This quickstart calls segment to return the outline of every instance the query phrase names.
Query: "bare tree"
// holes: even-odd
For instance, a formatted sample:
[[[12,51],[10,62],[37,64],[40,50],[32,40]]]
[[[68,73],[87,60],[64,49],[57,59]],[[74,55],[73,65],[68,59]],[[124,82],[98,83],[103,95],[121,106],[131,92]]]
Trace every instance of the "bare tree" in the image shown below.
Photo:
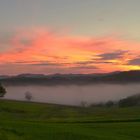
[[[80,107],[87,107],[88,105],[89,104],[85,101],[81,101],[80,105],[82,106]]]
[[[32,97],[32,95],[28,90],[25,94],[25,98],[27,101],[31,101]]]

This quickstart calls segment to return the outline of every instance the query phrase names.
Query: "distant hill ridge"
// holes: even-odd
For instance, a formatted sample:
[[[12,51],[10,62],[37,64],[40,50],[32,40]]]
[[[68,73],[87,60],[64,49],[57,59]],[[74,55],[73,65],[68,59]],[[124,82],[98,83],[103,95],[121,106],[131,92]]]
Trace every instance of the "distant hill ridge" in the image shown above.
[[[50,75],[38,74],[22,74],[15,76],[0,76],[0,82],[1,82],[6,85],[51,85],[49,86],[58,85],[80,85],[95,84],[104,83],[119,84],[123,84],[136,83],[140,82],[140,70],[137,70],[133,71],[125,71],[108,73],[90,74],[54,74]]]

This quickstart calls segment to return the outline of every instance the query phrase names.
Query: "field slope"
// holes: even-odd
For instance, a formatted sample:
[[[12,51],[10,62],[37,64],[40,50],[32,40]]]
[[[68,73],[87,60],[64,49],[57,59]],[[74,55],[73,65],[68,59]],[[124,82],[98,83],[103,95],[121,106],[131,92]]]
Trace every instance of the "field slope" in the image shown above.
[[[140,140],[140,134],[139,132],[140,128],[140,107],[135,107],[123,108],[113,107],[109,108],[101,107],[87,107],[89,108],[76,107],[57,105],[50,104],[30,103],[24,102],[12,101],[0,100],[0,140]]]

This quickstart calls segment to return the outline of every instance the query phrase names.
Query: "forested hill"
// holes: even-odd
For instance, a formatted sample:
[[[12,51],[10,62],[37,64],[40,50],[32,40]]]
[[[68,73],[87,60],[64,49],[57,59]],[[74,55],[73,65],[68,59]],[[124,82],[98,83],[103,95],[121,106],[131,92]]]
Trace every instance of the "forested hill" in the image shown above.
[[[50,86],[59,85],[80,85],[97,84],[102,83],[123,84],[136,83],[140,82],[140,71],[125,71],[123,72],[116,72],[104,74],[56,74],[52,75],[34,74],[23,74],[15,76],[0,76],[0,82],[5,85],[46,85]]]

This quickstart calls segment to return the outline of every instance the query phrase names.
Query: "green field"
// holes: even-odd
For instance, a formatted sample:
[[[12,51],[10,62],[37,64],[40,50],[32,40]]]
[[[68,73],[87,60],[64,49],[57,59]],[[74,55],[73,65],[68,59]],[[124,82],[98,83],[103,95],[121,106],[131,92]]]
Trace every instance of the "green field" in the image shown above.
[[[75,107],[58,105],[48,104],[32,103],[12,101],[0,100],[0,140],[140,140],[140,107],[135,107],[123,108],[113,107],[109,108],[105,107],[90,107],[86,108],[82,107]]]

